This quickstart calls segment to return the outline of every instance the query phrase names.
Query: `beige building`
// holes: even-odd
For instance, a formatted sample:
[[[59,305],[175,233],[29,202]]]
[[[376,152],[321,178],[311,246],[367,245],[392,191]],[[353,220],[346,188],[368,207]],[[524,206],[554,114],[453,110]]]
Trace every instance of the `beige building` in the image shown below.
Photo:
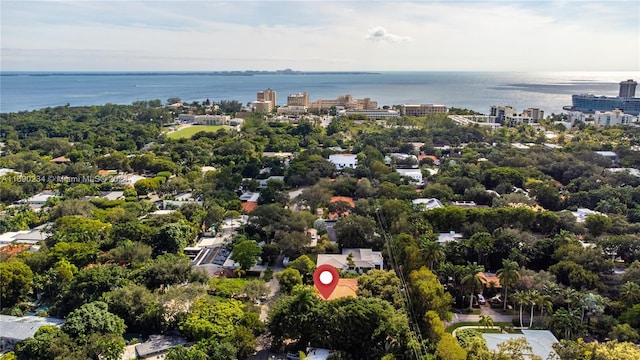
[[[269,88],[268,89],[261,91],[260,90],[257,94],[257,101],[260,102],[260,101],[267,102],[271,102],[271,108],[269,111],[275,108],[277,104],[276,97],[276,91],[273,90]]]
[[[273,102],[269,101],[257,100],[259,101],[256,101],[252,102],[253,108],[255,112],[264,112],[268,113],[272,111],[274,108]]]
[[[309,104],[309,108],[316,110],[328,110],[335,106],[337,108],[342,108],[350,110],[375,110],[378,106],[377,101],[374,101],[369,98],[359,99],[354,99],[352,95],[346,94],[338,97],[334,100],[330,100],[320,99],[313,102]]]
[[[535,121],[533,122],[537,122],[544,119],[544,111],[539,109],[540,108],[528,108],[524,110],[522,116],[525,117],[529,117]]]
[[[292,94],[287,97],[287,106],[293,107],[297,107],[301,106],[304,107],[308,107],[309,105],[309,99],[308,94],[309,93],[305,92],[304,93],[300,93]]]
[[[444,105],[429,104],[425,104],[413,105],[406,104],[402,106],[404,115],[409,116],[425,116],[429,114],[443,113],[447,113],[447,107]]]

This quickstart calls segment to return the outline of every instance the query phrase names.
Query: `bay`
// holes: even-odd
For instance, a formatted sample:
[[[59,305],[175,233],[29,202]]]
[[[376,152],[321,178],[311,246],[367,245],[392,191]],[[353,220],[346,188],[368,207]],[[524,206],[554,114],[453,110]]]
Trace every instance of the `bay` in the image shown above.
[[[223,75],[219,73],[193,72],[72,73],[22,72],[0,72],[0,113],[25,111],[68,104],[72,106],[101,105],[106,103],[127,104],[140,100],[160,99],[164,102],[170,97],[180,97],[184,102],[201,101],[237,100],[243,103],[254,101],[258,91],[270,88],[277,91],[277,105],[285,105],[287,95],[307,91],[311,102],[318,99],[334,99],[339,95],[350,94],[355,98],[370,98],[378,102],[378,106],[390,105],[432,103],[470,109],[487,114],[491,105],[511,105],[519,112],[528,107],[541,108],[546,114],[563,112],[562,107],[571,104],[571,94],[591,93],[598,95],[617,96],[619,82],[631,78],[638,80],[640,74],[636,71],[621,72],[408,72],[344,73],[265,74],[244,76]]]

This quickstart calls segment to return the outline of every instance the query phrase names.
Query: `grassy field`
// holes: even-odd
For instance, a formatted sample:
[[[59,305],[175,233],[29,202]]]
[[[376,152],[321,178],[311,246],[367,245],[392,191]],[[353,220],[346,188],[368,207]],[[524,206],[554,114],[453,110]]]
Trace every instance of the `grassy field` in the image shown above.
[[[457,328],[465,326],[482,326],[477,322],[459,322],[453,324],[449,326],[444,330],[449,333],[450,333]],[[507,327],[512,327],[512,324],[508,322],[497,322],[493,324],[495,325],[493,326]],[[477,329],[481,332],[484,332],[480,330],[489,330],[487,329]]]
[[[194,126],[187,127],[171,133],[166,136],[171,139],[175,139],[190,138],[197,133],[202,131],[213,132],[217,132],[219,129],[228,128],[227,126],[205,125],[192,125]]]

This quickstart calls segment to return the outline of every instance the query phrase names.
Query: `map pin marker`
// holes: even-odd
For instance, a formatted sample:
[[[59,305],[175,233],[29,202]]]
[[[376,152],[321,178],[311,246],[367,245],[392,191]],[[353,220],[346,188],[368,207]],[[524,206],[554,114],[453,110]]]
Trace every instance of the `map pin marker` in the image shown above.
[[[330,265],[326,264],[318,267],[315,271],[313,275],[314,284],[316,288],[324,298],[326,301],[333,292],[338,284],[339,278],[339,274],[336,268]]]

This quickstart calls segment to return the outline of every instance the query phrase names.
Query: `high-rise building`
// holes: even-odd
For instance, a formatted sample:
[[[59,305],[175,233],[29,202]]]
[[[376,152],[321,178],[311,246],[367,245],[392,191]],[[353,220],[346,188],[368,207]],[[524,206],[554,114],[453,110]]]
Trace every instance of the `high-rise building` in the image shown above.
[[[619,85],[620,85],[619,92],[619,97],[627,98],[631,98],[635,97],[635,92],[637,84],[633,79],[628,79],[628,80],[620,82]]]
[[[267,101],[272,103],[271,109],[275,108],[277,104],[276,97],[276,91],[273,90],[269,88],[268,89],[261,91],[260,90],[257,94],[257,101]]]

